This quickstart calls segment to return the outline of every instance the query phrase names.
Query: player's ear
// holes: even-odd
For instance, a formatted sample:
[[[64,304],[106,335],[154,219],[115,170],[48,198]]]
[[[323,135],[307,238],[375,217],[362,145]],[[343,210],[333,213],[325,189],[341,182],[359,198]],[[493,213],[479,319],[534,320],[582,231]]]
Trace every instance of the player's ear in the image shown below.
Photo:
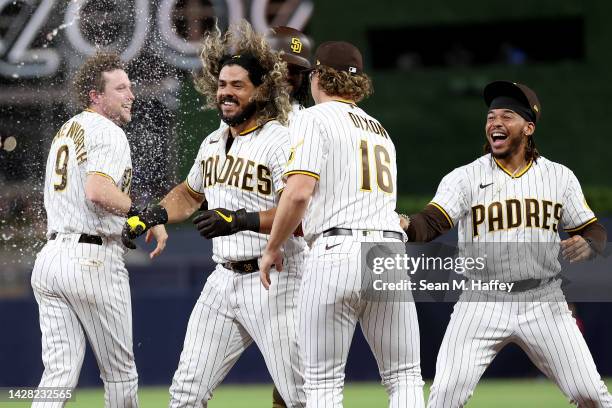
[[[90,90],[88,94],[89,98],[91,104],[96,104],[98,103],[100,98],[100,94],[97,90],[93,89],[91,90]]]
[[[534,135],[533,134],[535,130],[535,124],[532,122],[526,122],[526,124],[523,129],[523,134],[524,134],[528,136]]]

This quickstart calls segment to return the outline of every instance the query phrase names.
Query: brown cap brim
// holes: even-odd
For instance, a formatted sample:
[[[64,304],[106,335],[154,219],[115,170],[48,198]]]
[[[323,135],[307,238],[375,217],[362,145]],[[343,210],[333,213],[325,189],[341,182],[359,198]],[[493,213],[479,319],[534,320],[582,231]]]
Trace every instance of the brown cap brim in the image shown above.
[[[363,72],[363,62],[361,53],[355,46],[347,42],[341,41],[328,41],[320,45],[315,52],[315,66],[327,66],[335,69],[339,71],[344,71],[353,74],[359,74]]]
[[[535,92],[525,85],[509,81],[499,80],[490,83],[484,88],[483,97],[487,106],[490,106],[494,99],[501,96],[505,96],[513,98],[525,105],[529,109],[531,110],[537,122],[540,118],[541,112],[541,106],[539,101]]]

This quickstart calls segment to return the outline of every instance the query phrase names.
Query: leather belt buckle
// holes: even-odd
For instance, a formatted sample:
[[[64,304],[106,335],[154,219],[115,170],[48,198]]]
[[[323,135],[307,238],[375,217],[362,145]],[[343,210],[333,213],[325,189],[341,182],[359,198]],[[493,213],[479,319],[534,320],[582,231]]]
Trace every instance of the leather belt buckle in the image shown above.
[[[234,272],[246,274],[258,271],[259,269],[258,263],[258,259],[251,259],[251,260],[232,262],[227,262],[220,264],[225,268],[233,271]]]
[[[336,236],[346,236],[353,235],[353,230],[346,228],[331,228],[323,232],[323,237]],[[389,238],[398,240],[403,241],[403,237],[401,233],[394,231],[383,230],[382,233],[383,238]],[[374,230],[362,230],[362,236],[369,236]]]
[[[402,234],[398,232],[394,231],[383,231],[383,237],[386,238],[396,239],[402,241],[404,239]]]

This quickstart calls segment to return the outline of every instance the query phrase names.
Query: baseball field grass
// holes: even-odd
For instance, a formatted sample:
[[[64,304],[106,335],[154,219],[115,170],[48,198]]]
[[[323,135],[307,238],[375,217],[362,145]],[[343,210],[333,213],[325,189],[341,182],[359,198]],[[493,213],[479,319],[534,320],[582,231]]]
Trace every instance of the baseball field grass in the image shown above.
[[[571,406],[561,392],[549,381],[545,379],[531,379],[527,380],[491,380],[480,382],[468,404],[469,408],[517,408],[552,408],[567,407]],[[216,391],[213,399],[208,406],[212,408],[271,408],[272,385],[230,385],[222,386]],[[346,386],[344,397],[344,406],[348,408],[374,408],[387,406],[385,391],[381,385],[374,383],[351,383]],[[169,397],[167,387],[141,387],[139,392],[140,406],[146,408],[156,408],[167,407]],[[103,389],[99,388],[77,389],[75,401],[65,406],[74,408],[88,408],[103,407]],[[0,406],[9,408],[28,407],[28,403],[0,402]],[[612,385],[612,379],[606,379],[609,390]],[[425,386],[427,396],[430,383]]]

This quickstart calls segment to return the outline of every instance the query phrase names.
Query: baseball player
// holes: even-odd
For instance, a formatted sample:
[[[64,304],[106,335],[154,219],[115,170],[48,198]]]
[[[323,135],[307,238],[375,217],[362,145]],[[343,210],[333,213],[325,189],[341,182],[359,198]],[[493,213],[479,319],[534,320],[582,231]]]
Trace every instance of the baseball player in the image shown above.
[[[280,58],[287,63],[287,77],[290,88],[291,109],[288,119],[290,122],[292,116],[304,108],[309,96],[308,89],[308,82],[306,76],[308,71],[311,67],[310,59],[311,55],[311,41],[307,36],[298,30],[290,27],[280,26],[272,28],[266,35],[265,39],[272,50],[281,51]],[[276,387],[273,388],[273,408],[283,408],[287,406]],[[228,126],[225,122],[221,121],[220,128],[226,128]],[[302,248],[304,244],[297,240]]]
[[[307,36],[298,30],[290,27],[280,26],[272,28],[266,35],[265,39],[272,50],[281,52],[280,57],[287,65],[287,78],[290,88],[291,111],[289,113],[288,120],[298,112],[303,109],[309,97],[308,88],[307,73],[311,66],[310,60],[311,54],[311,41]],[[273,408],[284,408],[286,405],[276,387],[273,388]],[[220,129],[227,129],[228,125],[221,120]],[[301,249],[305,247],[299,239]],[[224,222],[221,218],[216,218],[217,221]],[[209,215],[215,214],[208,212]],[[203,228],[205,224],[201,224]]]
[[[282,26],[272,28],[265,38],[272,49],[277,51],[281,51],[281,59],[287,63],[288,74],[287,78],[291,89],[290,93],[292,109],[289,119],[306,105],[309,98],[307,74],[311,67],[310,59],[312,46],[309,37],[294,28]]]
[[[408,218],[407,233],[410,241],[429,241],[457,225],[460,248],[489,256],[485,270],[466,270],[468,282],[497,281],[513,284],[507,291],[476,289],[463,292],[455,307],[437,358],[436,373],[428,403],[429,407],[463,407],[472,393],[481,375],[499,351],[510,342],[518,344],[529,356],[535,365],[556,383],[573,404],[583,407],[612,407],[612,399],[598,373],[592,357],[568,307],[560,287],[558,254],[560,247],[564,258],[572,262],[588,259],[604,249],[607,237],[605,230],[587,205],[577,178],[567,167],[540,156],[534,141],[534,132],[541,115],[541,106],[535,93],[525,85],[506,81],[495,81],[484,88],[484,98],[487,106],[485,155],[471,163],[454,170],[442,179],[434,199],[423,211]],[[568,232],[571,237],[560,242],[560,230]]]
[[[316,105],[297,114],[289,124],[293,147],[285,174],[287,185],[279,204],[269,241],[261,261],[260,274],[263,285],[271,290],[280,283],[281,274],[269,275],[272,264],[278,271],[284,268],[281,247],[302,220],[306,240],[311,244],[306,263],[298,305],[300,350],[304,358],[305,387],[308,407],[341,407],[344,369],[355,325],[359,322],[377,360],[381,376],[388,393],[390,407],[423,407],[422,381],[420,372],[418,324],[414,302],[369,302],[361,293],[360,255],[362,242],[403,242],[404,237],[394,210],[396,203],[396,169],[395,148],[388,134],[381,124],[356,105],[372,91],[370,79],[363,73],[361,55],[358,49],[346,42],[325,42],[315,52],[316,67],[311,74],[311,93]]]
[[[205,38],[202,52],[203,72],[196,80],[197,87],[207,98],[208,106],[217,108],[222,119],[228,125],[211,133],[202,143],[194,164],[185,182],[175,187],[160,203],[167,211],[169,222],[180,222],[192,215],[206,199],[208,209],[193,220],[202,236],[213,239],[213,259],[218,265],[208,279],[190,317],[184,346],[171,388],[171,407],[206,406],[214,390],[249,345],[255,342],[262,353],[270,373],[282,397],[289,407],[305,407],[302,370],[297,348],[296,305],[305,245],[304,239],[292,238],[283,250],[289,272],[279,277],[279,286],[272,292],[264,291],[259,282],[258,261],[267,241],[279,195],[284,186],[281,177],[289,156],[290,142],[286,123],[291,108],[286,66],[260,35],[255,34],[248,22],[244,21],[223,37],[218,31]],[[136,216],[129,220],[125,229],[129,239],[141,233],[149,226]]]
[[[311,42],[307,35],[291,27],[279,26],[272,28],[265,38],[272,49],[277,51],[281,51],[281,59],[286,62],[288,71],[287,77],[290,87],[290,93],[292,110],[289,114],[288,121],[305,106],[309,97],[307,75],[308,71],[311,67],[310,59],[311,55]],[[276,387],[273,388],[273,408],[286,408],[286,405]]]
[[[36,258],[31,281],[39,309],[44,370],[39,387],[65,387],[71,389],[76,386],[84,356],[86,336],[98,362],[105,389],[105,407],[137,407],[137,375],[132,347],[132,323],[129,281],[123,260],[124,250],[120,238],[125,216],[137,212],[129,196],[132,173],[130,150],[126,136],[121,127],[130,121],[134,98],[130,81],[118,56],[114,54],[97,54],[86,61],[76,74],[75,85],[79,102],[85,110],[68,120],[59,130],[52,141],[46,166],[44,196],[44,203],[47,215],[47,242]],[[33,406],[63,406],[65,401],[43,403],[34,401]]]

